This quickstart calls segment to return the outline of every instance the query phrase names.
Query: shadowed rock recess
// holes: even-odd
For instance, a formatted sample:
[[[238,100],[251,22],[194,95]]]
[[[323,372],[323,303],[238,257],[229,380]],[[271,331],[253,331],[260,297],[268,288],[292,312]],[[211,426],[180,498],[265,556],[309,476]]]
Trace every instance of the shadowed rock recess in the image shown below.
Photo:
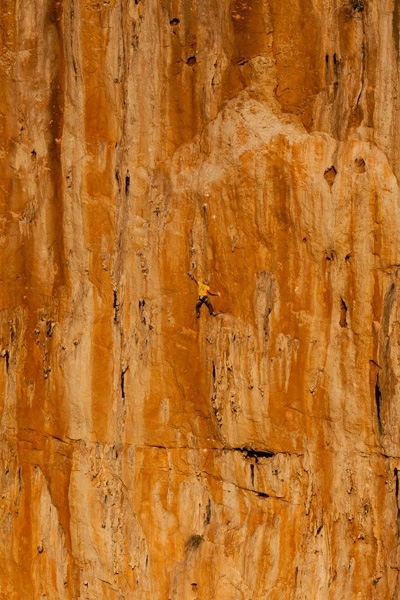
[[[400,0],[377,0],[1,0],[0,97],[0,600],[397,600],[400,596],[400,115]],[[218,316],[210,317],[205,306],[195,318],[197,289],[187,272],[209,280],[211,289],[222,293],[212,300]]]

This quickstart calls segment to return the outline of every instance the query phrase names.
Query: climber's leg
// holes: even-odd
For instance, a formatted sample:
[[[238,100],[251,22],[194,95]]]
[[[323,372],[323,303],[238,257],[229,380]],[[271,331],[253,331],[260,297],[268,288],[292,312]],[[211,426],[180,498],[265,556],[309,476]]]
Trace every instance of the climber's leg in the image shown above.
[[[215,313],[212,305],[211,302],[207,296],[206,295],[204,302],[206,305],[209,311],[210,315],[215,316],[216,313]]]
[[[202,296],[200,296],[196,304],[196,318],[199,318],[200,316],[200,309],[204,301],[204,297]]]

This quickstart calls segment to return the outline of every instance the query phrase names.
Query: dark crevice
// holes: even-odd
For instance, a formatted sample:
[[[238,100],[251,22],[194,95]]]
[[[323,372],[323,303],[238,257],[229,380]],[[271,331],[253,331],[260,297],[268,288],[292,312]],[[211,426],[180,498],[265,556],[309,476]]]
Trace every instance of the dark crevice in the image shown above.
[[[117,292],[114,288],[113,293],[113,299],[114,317],[114,322],[117,323],[118,321],[119,304],[118,299]]]
[[[400,33],[399,29],[400,19],[400,5],[398,1],[394,2],[392,25],[392,34],[394,42],[394,46],[396,53],[397,60],[399,59],[400,39]]]
[[[397,515],[397,529],[398,537],[400,534],[400,515],[399,494],[399,472],[397,468],[394,469],[395,483],[395,495],[396,499]]]
[[[212,364],[212,371],[213,383],[215,387],[216,375],[216,369],[214,361]]]
[[[6,372],[7,371],[8,373],[9,367],[9,352],[10,351],[6,350],[2,353],[2,355],[5,359]]]
[[[118,170],[115,171],[115,177],[118,185],[118,189],[120,193],[121,189],[120,175]]]
[[[51,320],[48,320],[46,323],[46,336],[48,337],[52,337],[55,325],[55,322]]]
[[[197,62],[196,58],[195,56],[191,56],[187,58],[186,63],[186,64],[190,66],[194,66]]]
[[[323,524],[322,524],[317,528],[316,535],[318,535],[320,533],[323,527]]]
[[[354,12],[361,12],[364,10],[365,6],[365,0],[350,0],[350,3],[352,8]]]
[[[366,164],[364,159],[362,158],[356,158],[354,162],[355,162],[355,167],[357,172],[362,173],[364,173],[366,170]]]
[[[120,383],[121,387],[121,395],[122,399],[125,399],[125,375],[129,367],[127,366],[126,368],[121,371]]]
[[[240,448],[232,448],[232,450],[237,451],[243,454],[247,458],[254,458],[256,463],[257,462],[259,458],[271,458],[275,456],[276,454],[272,452],[268,451],[260,451],[247,447],[242,447]]]
[[[379,431],[382,435],[383,429],[383,427],[381,417],[382,397],[379,380],[379,374],[377,374],[375,386],[375,400],[377,415],[379,430]]]
[[[338,78],[340,74],[340,60],[335,53],[333,56],[333,68],[335,76],[338,80]],[[337,92],[339,81],[337,80],[335,81],[334,82],[334,92]]]
[[[128,196],[129,194],[130,182],[130,178],[129,171],[125,178],[125,196]]]
[[[144,314],[144,308],[146,303],[144,299],[140,299],[142,300],[139,300],[139,314],[140,312],[141,321],[145,326],[146,324],[146,318]]]
[[[204,525],[208,525],[211,521],[211,500],[210,497],[206,506],[206,513],[204,523]]]
[[[264,316],[264,321],[263,325],[264,333],[265,340],[268,340],[269,336],[269,317],[272,311],[272,307],[268,307],[267,312]]]
[[[380,369],[382,368],[381,365],[378,364],[375,360],[371,359],[370,360],[369,362],[373,365],[374,365],[378,368]]]
[[[348,327],[347,326],[347,306],[343,298],[340,298],[340,319],[339,323],[342,328]]]
[[[174,19],[171,19],[169,23],[170,23],[171,26],[174,26],[179,24],[180,22],[181,21],[177,18],[172,18]]]
[[[335,180],[337,173],[336,167],[332,165],[332,166],[326,169],[324,173],[324,177],[328,184],[329,184],[331,188]]]
[[[329,249],[325,250],[325,259],[328,261],[335,261],[336,259],[336,254],[335,250],[327,250]]]
[[[264,498],[270,498],[270,496],[266,493],[257,491],[257,493],[256,491],[257,496]]]
[[[251,484],[253,488],[254,486],[254,472],[255,468],[254,464],[250,464],[251,480]]]

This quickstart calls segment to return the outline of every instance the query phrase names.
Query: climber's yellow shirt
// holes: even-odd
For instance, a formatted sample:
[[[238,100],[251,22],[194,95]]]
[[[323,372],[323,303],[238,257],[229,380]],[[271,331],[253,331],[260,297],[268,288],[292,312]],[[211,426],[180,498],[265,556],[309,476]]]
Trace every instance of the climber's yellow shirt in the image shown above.
[[[207,295],[207,294],[210,289],[210,287],[203,283],[202,282],[198,282],[198,290],[199,296],[203,296]]]

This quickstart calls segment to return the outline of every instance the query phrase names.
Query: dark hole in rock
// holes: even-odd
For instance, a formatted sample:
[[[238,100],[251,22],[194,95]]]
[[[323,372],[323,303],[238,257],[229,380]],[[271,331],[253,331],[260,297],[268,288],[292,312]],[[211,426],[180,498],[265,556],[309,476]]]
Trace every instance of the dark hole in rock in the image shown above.
[[[339,322],[340,326],[344,328],[347,327],[347,306],[343,298],[340,298],[340,320]]]
[[[242,66],[248,63],[249,61],[250,60],[246,57],[242,56],[238,56],[231,59],[231,64],[236,65]]]
[[[365,6],[365,0],[350,0],[350,3],[352,8],[354,12],[361,12],[364,10]]]
[[[336,258],[336,252],[333,250],[325,250],[325,257],[327,261],[334,261]]]
[[[332,187],[333,184],[335,180],[337,173],[336,167],[332,166],[330,168],[326,169],[324,173],[324,177],[328,184]]]
[[[381,391],[379,377],[379,373],[376,378],[375,389],[375,400],[377,415],[379,430],[381,434],[383,430],[383,427],[381,417],[382,395]]]
[[[365,160],[362,158],[356,158],[355,161],[355,168],[358,173],[364,173],[366,170]]]

